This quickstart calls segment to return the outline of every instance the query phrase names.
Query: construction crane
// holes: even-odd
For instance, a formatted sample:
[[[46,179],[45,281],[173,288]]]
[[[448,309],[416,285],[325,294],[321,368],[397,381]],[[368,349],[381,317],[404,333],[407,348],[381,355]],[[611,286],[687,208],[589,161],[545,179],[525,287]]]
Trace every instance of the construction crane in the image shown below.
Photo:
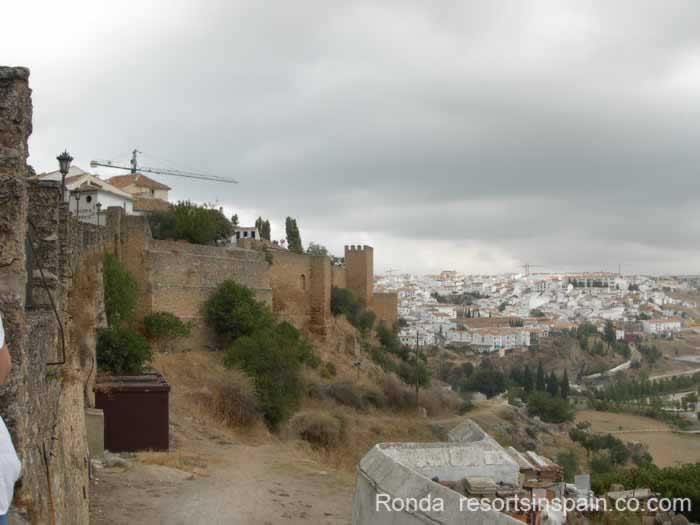
[[[398,273],[397,272],[397,270],[392,268],[388,268],[390,269],[385,270],[385,275],[389,277],[389,278],[393,278],[394,274]]]
[[[125,164],[120,163],[109,160],[90,160],[90,166],[94,168],[99,166],[119,169],[128,170],[132,173],[149,173],[174,176],[195,179],[234,184],[239,184],[236,180],[229,178],[195,172],[191,172],[173,169],[157,168],[147,167],[138,165],[137,155],[141,153],[138,149],[133,149],[129,167]]]
[[[527,277],[528,276],[530,275],[530,269],[533,268],[537,267],[541,267],[544,265],[538,265],[526,263],[520,266],[525,269],[525,273]]]

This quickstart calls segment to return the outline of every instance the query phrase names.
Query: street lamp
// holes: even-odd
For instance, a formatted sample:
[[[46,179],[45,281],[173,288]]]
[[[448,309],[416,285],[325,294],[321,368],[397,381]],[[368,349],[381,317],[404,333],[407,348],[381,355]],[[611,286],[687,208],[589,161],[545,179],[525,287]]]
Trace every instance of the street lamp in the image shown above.
[[[71,192],[76,201],[76,217],[79,221],[79,215],[80,195],[80,191],[81,190],[77,189]]]
[[[59,170],[62,176],[62,183],[61,187],[62,189],[62,193],[65,194],[65,180],[66,176],[69,172],[73,158],[66,150],[57,157],[59,164]]]
[[[97,215],[97,225],[99,228],[100,224],[100,215],[102,206],[103,205],[99,202],[96,203]]]

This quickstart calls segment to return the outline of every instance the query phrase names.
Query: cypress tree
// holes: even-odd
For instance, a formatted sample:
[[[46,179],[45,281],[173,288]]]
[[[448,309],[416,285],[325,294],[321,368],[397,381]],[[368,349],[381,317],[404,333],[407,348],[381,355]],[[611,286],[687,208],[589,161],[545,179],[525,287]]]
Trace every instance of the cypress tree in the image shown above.
[[[535,389],[538,391],[546,391],[546,387],[545,376],[541,360],[539,361],[537,370],[536,375]]]
[[[557,378],[552,370],[547,381],[547,392],[553,397],[557,397],[559,390],[559,386]]]
[[[560,389],[560,393],[562,398],[564,399],[568,399],[568,396],[570,391],[570,387],[567,370],[565,368],[561,382]]]
[[[528,365],[526,365],[523,374],[523,385],[525,393],[528,394],[532,392],[533,388],[533,377]]]
[[[293,252],[300,253],[304,253],[304,252],[300,235],[296,220],[287,216],[285,226],[288,249]]]

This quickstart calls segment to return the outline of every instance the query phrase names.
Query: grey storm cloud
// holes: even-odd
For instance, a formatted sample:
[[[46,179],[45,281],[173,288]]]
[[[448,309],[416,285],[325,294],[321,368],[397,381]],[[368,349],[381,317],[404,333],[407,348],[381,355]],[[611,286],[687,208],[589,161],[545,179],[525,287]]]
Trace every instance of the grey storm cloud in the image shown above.
[[[287,214],[298,218],[304,240],[322,242],[338,252],[344,243],[362,242],[376,245],[378,267],[430,272],[449,266],[476,272],[516,270],[523,262],[583,269],[615,269],[619,262],[631,271],[694,272],[700,263],[700,217],[695,204],[700,192],[700,4],[694,1],[519,1],[424,2],[420,1],[162,2],[149,3],[68,1],[38,9],[14,3],[8,9],[17,19],[0,37],[3,61],[31,67],[36,118],[30,160],[38,171],[54,169],[56,153],[68,146],[83,168],[95,157],[126,161],[132,147],[144,150],[144,163],[228,175],[242,181],[237,187],[217,186],[189,180],[170,180],[175,198],[215,202],[250,219],[260,214],[271,218],[278,231]]]

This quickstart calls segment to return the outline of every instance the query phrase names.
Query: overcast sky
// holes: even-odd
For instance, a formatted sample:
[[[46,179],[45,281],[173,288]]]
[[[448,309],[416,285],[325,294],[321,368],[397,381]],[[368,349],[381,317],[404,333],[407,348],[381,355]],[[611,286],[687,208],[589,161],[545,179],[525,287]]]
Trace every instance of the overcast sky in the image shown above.
[[[304,243],[318,241],[340,255],[344,244],[373,244],[376,269],[424,272],[455,269],[471,273],[515,272],[525,261],[554,270],[615,270],[621,263],[623,272],[700,273],[700,1],[562,1],[292,1],[178,0],[137,2],[51,0],[44,2],[12,2],[4,7],[0,45],[0,62],[31,67],[35,129],[30,141],[30,162],[38,172],[56,169],[55,156],[66,146],[83,169],[93,157],[127,162],[134,146],[143,151],[143,164],[209,172],[241,180],[238,186],[165,178],[174,199],[215,202],[251,223],[259,214],[273,221],[273,238],[283,238],[285,216],[297,217]]]

